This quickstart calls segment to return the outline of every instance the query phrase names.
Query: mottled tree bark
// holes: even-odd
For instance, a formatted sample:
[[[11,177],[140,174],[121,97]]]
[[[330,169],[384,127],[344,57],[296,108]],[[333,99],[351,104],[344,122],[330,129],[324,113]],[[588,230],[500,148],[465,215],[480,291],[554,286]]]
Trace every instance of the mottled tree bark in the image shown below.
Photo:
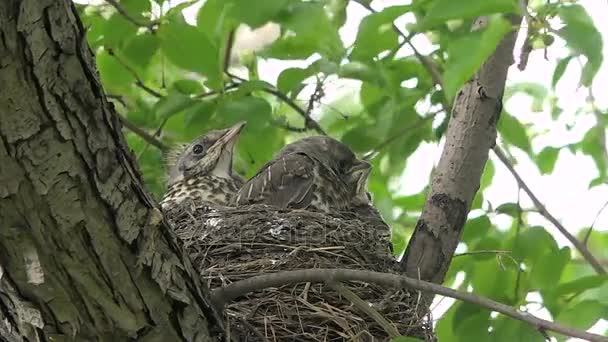
[[[2,0],[0,6],[0,335],[7,340],[83,341],[87,340],[190,341],[216,340],[221,334],[220,319],[208,303],[195,274],[177,241],[143,187],[140,175],[122,136],[119,121],[105,99],[95,69],[93,59],[84,39],[84,31],[70,0]]]
[[[512,31],[505,36],[494,53],[484,64],[475,76],[457,94],[447,129],[444,149],[432,179],[431,187],[421,216],[418,221],[401,263],[407,276],[442,284],[460,238],[472,202],[480,184],[480,179],[491,148],[495,145],[496,135],[496,124],[502,107],[501,100],[505,85],[508,68],[513,64],[513,52],[517,31]],[[522,18],[518,16],[510,16],[509,18],[514,27],[519,27]],[[479,18],[475,25],[479,27],[486,25],[487,18]]]

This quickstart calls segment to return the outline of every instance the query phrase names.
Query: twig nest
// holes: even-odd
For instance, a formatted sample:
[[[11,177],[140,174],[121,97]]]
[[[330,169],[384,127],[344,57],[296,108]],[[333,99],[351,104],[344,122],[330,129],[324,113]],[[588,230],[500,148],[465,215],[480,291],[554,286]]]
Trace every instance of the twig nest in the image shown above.
[[[166,213],[166,217],[173,223],[175,231],[186,247],[193,263],[208,286],[212,289],[260,274],[312,268],[340,268],[392,272],[396,272],[397,264],[390,252],[389,229],[384,223],[362,219],[353,214],[327,214],[296,210],[282,210],[260,205],[235,208],[183,207]],[[231,338],[241,341],[343,341],[380,341],[389,339],[386,329],[327,284],[301,283],[269,288],[245,295],[226,305],[224,314]],[[416,309],[419,298],[418,292],[402,291],[355,281],[342,284],[366,302],[388,321],[403,335],[433,340],[428,317],[417,317]]]

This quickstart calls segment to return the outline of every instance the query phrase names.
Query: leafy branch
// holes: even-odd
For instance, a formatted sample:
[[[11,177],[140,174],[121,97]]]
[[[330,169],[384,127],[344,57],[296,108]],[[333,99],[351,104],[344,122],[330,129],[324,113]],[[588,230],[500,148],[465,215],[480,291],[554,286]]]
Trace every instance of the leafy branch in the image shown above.
[[[526,193],[532,201],[540,214],[553,224],[558,229],[562,235],[564,235],[589,263],[598,274],[606,274],[606,271],[597,258],[593,255],[585,244],[580,241],[565,228],[546,208],[525,182],[508,159],[502,150],[496,145],[493,150],[498,159],[506,166],[516,180],[518,184]]]
[[[249,293],[271,287],[275,287],[302,282],[333,283],[351,281],[357,281],[376,284],[393,288],[405,289],[409,288],[456,299],[488,309],[529,324],[544,334],[549,330],[566,336],[580,338],[595,342],[607,342],[608,338],[603,336],[579,330],[539,318],[527,312],[523,312],[502,303],[470,293],[459,291],[433,283],[401,275],[362,270],[342,269],[305,269],[294,271],[283,271],[271,274],[260,275],[235,282],[223,287],[213,290],[211,294],[213,301],[222,306],[228,302]]]

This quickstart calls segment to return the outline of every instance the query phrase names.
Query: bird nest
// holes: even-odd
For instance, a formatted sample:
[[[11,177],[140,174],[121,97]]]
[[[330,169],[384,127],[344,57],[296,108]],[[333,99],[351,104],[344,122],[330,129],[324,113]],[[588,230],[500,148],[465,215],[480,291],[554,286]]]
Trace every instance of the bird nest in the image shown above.
[[[201,207],[169,211],[165,215],[173,224],[178,237],[182,240],[195,267],[211,290],[257,275],[313,268],[338,268],[397,273],[396,262],[389,251],[388,226],[361,221],[352,214],[327,214],[296,210],[292,211],[256,205],[234,208],[215,208]],[[264,289],[244,295],[227,304],[224,311],[228,333],[232,339],[240,341],[382,341],[389,339],[386,322],[403,335],[434,341],[428,317],[420,317],[416,314],[420,296],[418,292],[399,290],[362,282],[350,281],[338,285],[314,283],[299,283]],[[384,325],[370,316],[369,309],[361,310],[361,302],[372,308],[373,312],[384,319]],[[350,300],[349,293],[360,297],[359,305]]]

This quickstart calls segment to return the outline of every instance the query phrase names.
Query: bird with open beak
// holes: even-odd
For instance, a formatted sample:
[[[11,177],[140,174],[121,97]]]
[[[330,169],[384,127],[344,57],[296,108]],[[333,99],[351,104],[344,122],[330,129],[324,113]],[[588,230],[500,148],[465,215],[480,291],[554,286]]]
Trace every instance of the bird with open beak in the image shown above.
[[[242,178],[233,171],[233,160],[234,146],[246,122],[239,122],[231,127],[224,129],[210,131],[188,144],[179,149],[167,158],[170,169],[167,182],[167,191],[160,203],[162,208],[166,210],[171,207],[176,206],[187,199],[195,203],[202,202],[225,206],[231,204],[237,192],[243,184]]]

